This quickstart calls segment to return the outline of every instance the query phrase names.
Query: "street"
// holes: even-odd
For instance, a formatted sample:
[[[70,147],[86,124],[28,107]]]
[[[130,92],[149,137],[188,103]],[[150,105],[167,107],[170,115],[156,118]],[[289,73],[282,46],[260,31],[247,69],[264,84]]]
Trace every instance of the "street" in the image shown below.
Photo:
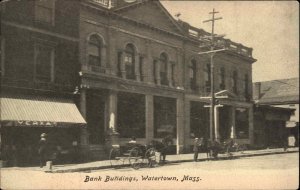
[[[96,170],[74,173],[45,173],[41,171],[18,170],[11,168],[1,170],[1,188],[6,189],[49,189],[53,188],[60,189],[150,189],[238,189],[256,189],[260,188],[277,189],[295,189],[298,187],[299,167],[299,153],[291,153],[287,154],[282,154],[241,158],[232,160],[207,161],[197,162],[190,162],[170,164],[153,168],[141,168],[135,171],[131,168]]]

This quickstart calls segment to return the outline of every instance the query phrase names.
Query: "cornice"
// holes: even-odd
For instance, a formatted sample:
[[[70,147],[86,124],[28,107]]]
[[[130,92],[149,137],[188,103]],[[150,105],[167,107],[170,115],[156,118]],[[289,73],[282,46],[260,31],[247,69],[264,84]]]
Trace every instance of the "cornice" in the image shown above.
[[[102,13],[102,14],[112,18],[121,19],[125,21],[129,22],[138,26],[150,29],[157,32],[166,34],[175,37],[186,40],[192,41],[194,41],[186,36],[172,32],[159,28],[156,27],[149,24],[143,23],[133,19],[126,17],[123,16],[113,12],[110,10],[98,7],[94,7],[96,6],[94,4],[90,4],[87,2],[82,2],[81,5],[98,11]]]

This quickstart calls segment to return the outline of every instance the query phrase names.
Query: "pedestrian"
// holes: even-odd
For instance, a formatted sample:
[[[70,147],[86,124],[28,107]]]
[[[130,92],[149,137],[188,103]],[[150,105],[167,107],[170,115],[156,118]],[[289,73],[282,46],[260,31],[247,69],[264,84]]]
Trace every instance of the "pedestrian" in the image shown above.
[[[194,143],[193,149],[194,153],[194,161],[197,162],[198,160],[199,146],[199,139],[197,138],[195,138]]]
[[[47,144],[46,137],[46,133],[42,133],[41,136],[41,138],[39,142],[39,151],[38,149],[40,164],[40,168],[41,168],[45,165],[46,159],[45,161],[46,157],[46,148]]]

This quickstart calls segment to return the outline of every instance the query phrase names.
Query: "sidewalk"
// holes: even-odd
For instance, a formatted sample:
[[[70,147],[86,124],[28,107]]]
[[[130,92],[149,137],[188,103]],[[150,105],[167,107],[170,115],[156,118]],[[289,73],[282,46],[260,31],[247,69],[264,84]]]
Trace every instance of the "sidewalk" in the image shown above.
[[[57,173],[76,172],[94,170],[112,168],[112,167],[109,160],[104,160],[102,161],[98,161],[86,163],[79,164],[57,165],[53,165],[51,170],[45,168],[33,167],[23,167],[1,168],[1,170],[4,169],[26,170],[30,170],[43,171],[53,173]],[[232,158],[247,157],[258,156],[276,154],[281,154],[299,152],[299,148],[297,147],[293,147],[295,148],[290,148],[285,152],[284,153],[283,148],[272,149],[254,150],[244,151],[243,153],[239,152],[233,152]],[[167,160],[166,164],[171,163],[189,162],[193,161],[193,154],[182,154],[178,155],[167,155]],[[199,153],[198,159],[199,161],[203,161],[208,160],[206,154],[204,153]],[[228,156],[224,154],[219,154],[218,158],[220,158],[217,160],[228,159]],[[123,166],[125,167],[129,167],[128,161],[126,160]]]

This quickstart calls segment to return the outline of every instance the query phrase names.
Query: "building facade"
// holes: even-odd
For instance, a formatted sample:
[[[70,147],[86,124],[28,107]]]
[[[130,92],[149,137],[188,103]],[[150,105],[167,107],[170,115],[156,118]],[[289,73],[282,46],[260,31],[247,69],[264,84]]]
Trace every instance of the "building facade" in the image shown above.
[[[74,77],[70,84],[77,92],[72,96],[77,104],[82,115],[87,123],[86,128],[80,128],[80,145],[83,151],[91,152],[91,158],[96,159],[104,155],[106,145],[112,134],[118,134],[118,142],[122,145],[129,141],[129,137],[136,136],[138,143],[146,144],[153,139],[159,140],[167,135],[172,135],[174,142],[174,152],[179,153],[188,152],[191,144],[191,140],[195,137],[209,137],[209,108],[204,107],[210,102],[205,97],[210,96],[210,60],[208,55],[197,54],[208,49],[198,47],[204,43],[199,38],[211,35],[204,30],[196,28],[183,21],[174,19],[162,5],[159,1],[124,1],[93,0],[71,1],[55,1],[55,9],[64,8],[76,15],[68,16],[59,16],[60,11],[54,9],[51,16],[58,19],[71,19],[75,22],[73,27],[66,25],[64,32],[74,29],[74,33],[60,34],[55,36],[69,36],[63,39],[73,44],[74,51],[69,54],[65,53],[69,48],[59,42],[53,46],[61,46],[62,50],[55,50],[67,59],[74,58],[69,64],[61,62],[61,67],[53,67],[54,71],[61,72],[63,77]],[[217,108],[215,135],[220,140],[230,138],[232,133],[234,138],[248,144],[253,143],[253,114],[252,91],[252,64],[256,61],[252,56],[252,49],[228,39],[217,38],[218,47],[227,49],[215,55],[214,63],[215,92],[228,98],[217,100],[223,107]],[[2,65],[11,65],[3,57]],[[44,33],[49,36],[49,29],[43,29]],[[62,2],[73,5],[58,5]],[[24,29],[35,29],[35,25]],[[71,23],[66,20],[62,20],[61,23]],[[5,44],[3,50],[8,51]],[[1,25],[7,25],[5,20]]]
[[[85,120],[81,115],[76,105],[76,98],[73,94],[75,87],[78,82],[78,72],[80,69],[80,64],[78,56],[79,46],[79,31],[78,27],[79,21],[79,4],[74,4],[70,1],[26,1],[11,1],[1,2],[1,130],[1,159],[9,160],[8,165],[14,165],[33,164],[38,162],[38,144],[41,133],[47,133],[47,138],[49,142],[49,149],[54,152],[57,149],[63,151],[79,144],[80,136],[80,128],[85,125]]]
[[[258,144],[265,144],[265,146],[275,146],[282,145],[282,141],[288,141],[288,137],[295,137],[295,145],[298,145],[299,141],[299,78],[292,78],[288,79],[284,79],[268,81],[258,82],[253,83],[253,98],[255,102],[257,109],[265,108],[268,107],[268,110],[272,110],[278,112],[268,117],[264,117],[265,123],[261,125],[256,125],[255,133]],[[255,123],[260,123],[261,119],[255,119]],[[286,113],[279,114],[279,110]],[[261,115],[256,113],[255,115]]]

